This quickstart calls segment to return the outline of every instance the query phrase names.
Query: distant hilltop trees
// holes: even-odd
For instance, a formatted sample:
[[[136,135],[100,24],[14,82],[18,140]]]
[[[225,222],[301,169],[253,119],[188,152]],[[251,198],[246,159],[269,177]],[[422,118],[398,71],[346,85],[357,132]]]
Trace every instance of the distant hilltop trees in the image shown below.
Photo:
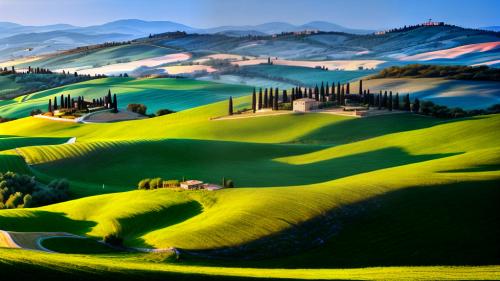
[[[148,38],[151,39],[156,38],[176,38],[185,36],[188,34],[184,31],[176,31],[174,32],[167,32],[155,34],[149,34]]]
[[[446,24],[443,22],[434,22],[430,20],[429,21],[421,24],[413,25],[406,25],[403,27],[390,29],[388,30],[380,31],[373,33],[376,35],[381,35],[389,33],[402,32],[404,32],[416,29],[422,27],[426,27],[445,26],[455,26],[453,25]]]
[[[449,79],[466,80],[500,81],[500,69],[483,66],[474,67],[468,66],[447,66],[431,65],[411,64],[413,65],[399,66],[393,66],[382,70],[377,74],[374,75],[370,78],[401,78],[405,77],[418,78],[432,78],[436,77]]]

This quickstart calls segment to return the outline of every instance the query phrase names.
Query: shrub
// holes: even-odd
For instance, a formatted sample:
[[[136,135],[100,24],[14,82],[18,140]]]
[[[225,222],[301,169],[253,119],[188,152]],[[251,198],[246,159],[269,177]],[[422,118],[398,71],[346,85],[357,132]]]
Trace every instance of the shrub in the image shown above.
[[[0,172],[0,204],[1,202],[0,209],[5,208],[19,208],[45,205],[60,202],[68,199],[69,183],[65,180],[54,180],[48,185],[44,185],[36,182],[35,178],[31,176],[18,174],[11,172],[7,172],[3,174]]]
[[[35,109],[30,112],[30,116],[38,115],[44,113],[39,109]]]
[[[129,111],[134,112],[139,114],[144,115],[146,114],[147,108],[144,104],[128,104],[127,109]]]
[[[162,186],[163,181],[162,178],[155,178],[151,180],[149,184],[150,189],[154,189],[161,188]]]
[[[234,182],[230,179],[228,179],[224,181],[224,186],[222,187],[229,188],[234,188]]]
[[[146,190],[150,188],[150,183],[151,179],[148,178],[146,179],[141,180],[138,184],[138,189],[141,189]]]
[[[20,192],[16,192],[13,194],[11,194],[5,204],[5,205],[8,209],[19,208],[17,207],[22,207],[22,193]]]
[[[175,111],[167,109],[161,109],[156,112],[156,116],[161,116],[173,113],[175,113]]]
[[[103,239],[104,242],[110,245],[119,247],[123,246],[123,238],[120,237],[116,234],[108,234],[104,236]]]

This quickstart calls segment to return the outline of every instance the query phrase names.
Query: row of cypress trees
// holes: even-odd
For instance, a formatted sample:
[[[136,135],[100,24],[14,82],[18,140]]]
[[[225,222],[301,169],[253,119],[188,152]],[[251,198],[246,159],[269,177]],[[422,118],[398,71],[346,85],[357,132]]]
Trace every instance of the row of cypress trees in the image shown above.
[[[115,113],[118,111],[118,107],[116,94],[112,95],[110,90],[108,90],[108,94],[100,98],[96,99],[92,99],[92,102],[87,102],[83,96],[78,96],[76,100],[68,94],[67,96],[61,95],[60,98],[60,102],[58,106],[58,98],[55,96],[52,103],[52,99],[49,99],[48,106],[48,112],[52,112],[59,109],[70,109],[85,110],[91,107],[97,107],[101,106],[105,107],[109,109],[113,108]]]
[[[373,107],[380,109],[384,108],[390,111],[397,110],[413,111],[409,96],[408,94],[403,97],[402,105],[399,96],[399,92],[393,95],[392,91],[387,91],[376,94],[371,93],[369,89],[363,89],[363,80],[359,80],[358,94],[351,94],[350,83],[342,84],[339,82],[330,84],[322,82],[320,86],[310,87],[311,88],[297,86],[291,89],[290,96],[286,89],[281,92],[281,102],[279,98],[280,93],[278,88],[259,88],[258,93],[256,88],[253,89],[252,98],[252,111],[255,112],[264,108],[270,108],[277,111],[280,103],[291,103],[293,108],[293,101],[296,99],[307,98],[314,99],[321,102],[331,101],[339,105],[346,105],[346,100],[348,99]],[[229,115],[233,115],[233,104],[232,97],[230,97],[229,104]],[[419,101],[417,98],[414,103],[418,113]]]

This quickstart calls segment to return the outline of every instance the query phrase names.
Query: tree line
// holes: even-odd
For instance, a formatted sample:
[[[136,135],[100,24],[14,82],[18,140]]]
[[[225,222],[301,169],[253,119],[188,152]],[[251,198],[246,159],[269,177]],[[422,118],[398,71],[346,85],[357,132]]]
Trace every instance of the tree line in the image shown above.
[[[109,88],[108,94],[102,97],[92,99],[92,101],[86,101],[84,96],[78,96],[76,99],[72,98],[70,94],[66,95],[60,94],[60,102],[58,105],[58,98],[49,99],[48,104],[48,112],[52,112],[56,110],[87,110],[94,107],[103,107],[109,109],[113,109],[114,113],[118,112],[118,106],[116,94],[112,94]]]
[[[437,77],[442,78],[462,80],[477,80],[496,81],[500,81],[500,69],[495,68],[491,68],[487,66],[479,66],[475,67],[469,66],[449,66],[433,65],[411,64],[412,65],[400,66],[394,66],[383,69],[379,73],[372,76],[371,78],[400,78],[404,77],[419,78],[433,78]]]
[[[410,112],[442,118],[454,118],[485,114],[499,113],[500,104],[494,105],[485,110],[473,110],[467,111],[460,108],[451,108],[441,105],[437,105],[430,101],[421,101],[416,97],[412,102],[409,94],[400,97],[399,92],[385,91],[380,90],[378,93],[373,93],[368,89],[363,89],[363,80],[359,80],[357,92],[352,93],[350,83],[343,84],[332,82],[332,84],[321,82],[320,86],[310,87],[301,87],[299,86],[292,88],[290,92],[283,90],[280,92],[279,88],[261,88],[257,91],[254,87],[252,94],[251,109],[254,113],[258,110],[265,109],[280,110],[278,109],[293,110],[293,100],[305,98],[313,99],[321,103],[320,107],[331,106],[344,106],[347,104],[353,104],[389,111],[398,110]],[[229,96],[228,114],[233,116],[234,110],[233,99]]]

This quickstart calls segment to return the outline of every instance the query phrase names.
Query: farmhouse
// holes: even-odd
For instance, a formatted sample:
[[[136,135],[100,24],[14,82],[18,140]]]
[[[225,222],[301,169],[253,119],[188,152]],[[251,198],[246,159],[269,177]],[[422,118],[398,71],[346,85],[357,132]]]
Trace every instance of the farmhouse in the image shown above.
[[[202,181],[196,180],[188,180],[180,183],[180,187],[184,189],[200,189],[204,187],[204,185]]]
[[[293,105],[293,111],[296,112],[308,112],[312,110],[317,109],[319,106],[320,102],[310,98],[302,98],[300,99],[294,100]]]

